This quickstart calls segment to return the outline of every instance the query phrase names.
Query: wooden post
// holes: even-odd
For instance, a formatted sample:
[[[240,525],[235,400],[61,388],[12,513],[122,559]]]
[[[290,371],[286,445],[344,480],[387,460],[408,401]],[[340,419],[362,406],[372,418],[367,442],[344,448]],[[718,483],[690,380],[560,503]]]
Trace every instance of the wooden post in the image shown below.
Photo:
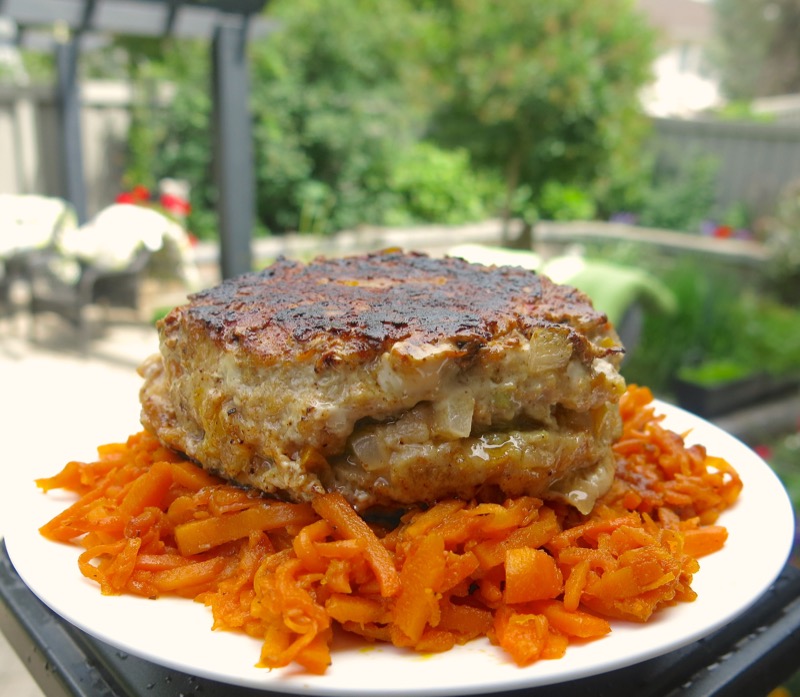
[[[252,270],[253,257],[251,244],[254,219],[255,193],[251,119],[249,105],[249,85],[246,55],[247,18],[231,18],[220,23],[215,30],[213,42],[212,81],[214,112],[214,162],[218,199],[221,273],[223,278],[229,278]]]
[[[80,224],[87,220],[87,199],[85,177],[83,164],[82,141],[80,117],[81,113],[79,85],[77,73],[80,36],[72,36],[65,41],[61,41],[56,44],[57,82],[57,89],[61,136],[60,140],[62,168],[65,188],[65,198],[72,203]]]

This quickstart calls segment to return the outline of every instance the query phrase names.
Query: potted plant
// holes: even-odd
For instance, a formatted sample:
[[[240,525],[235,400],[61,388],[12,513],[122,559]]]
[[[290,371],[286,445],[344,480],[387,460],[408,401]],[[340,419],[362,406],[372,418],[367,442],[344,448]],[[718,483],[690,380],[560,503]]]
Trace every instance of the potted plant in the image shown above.
[[[766,298],[744,297],[739,302],[739,310],[736,314],[736,325],[731,327],[727,340],[718,342],[693,363],[682,366],[676,371],[673,387],[679,404],[703,416],[714,416],[773,398],[796,389],[800,383],[800,311]]]
[[[764,370],[754,370],[745,364],[730,360],[721,359],[705,361],[697,365],[680,368],[674,380],[674,392],[679,405],[694,413],[704,417],[718,416],[758,402],[773,398],[788,391],[797,386],[797,380],[790,376],[773,375]]]

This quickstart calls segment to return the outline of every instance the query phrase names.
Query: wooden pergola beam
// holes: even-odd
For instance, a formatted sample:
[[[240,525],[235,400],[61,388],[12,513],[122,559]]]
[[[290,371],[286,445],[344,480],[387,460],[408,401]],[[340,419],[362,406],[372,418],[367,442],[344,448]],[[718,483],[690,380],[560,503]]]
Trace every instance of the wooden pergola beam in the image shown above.
[[[212,38],[216,26],[227,17],[235,16],[255,18],[248,26],[250,38],[266,35],[275,29],[276,24],[264,17],[256,17],[267,4],[267,0],[237,0],[210,2],[202,2],[187,0],[3,0],[0,4],[0,16],[7,16],[23,27],[61,25],[75,32],[88,31],[113,34],[156,37],[168,34],[180,38]],[[88,3],[93,6],[88,22],[85,17]]]
[[[77,38],[72,38],[67,41],[57,43],[55,52],[57,69],[57,100],[60,118],[61,137],[59,141],[61,153],[61,161],[66,197],[73,205],[79,223],[84,223],[87,219],[87,198],[82,147],[82,139],[80,93],[78,81],[78,59],[80,50]]]

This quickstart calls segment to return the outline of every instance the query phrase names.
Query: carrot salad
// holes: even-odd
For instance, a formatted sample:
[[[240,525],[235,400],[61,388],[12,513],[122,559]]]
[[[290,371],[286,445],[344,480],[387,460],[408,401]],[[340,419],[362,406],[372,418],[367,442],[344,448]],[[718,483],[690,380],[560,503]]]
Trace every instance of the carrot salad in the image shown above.
[[[625,430],[615,446],[617,473],[613,487],[586,516],[567,506],[531,497],[512,498],[500,504],[446,499],[428,507],[409,510],[390,522],[360,517],[338,492],[321,495],[309,503],[286,503],[226,483],[163,446],[146,431],[130,436],[126,442],[99,446],[97,462],[69,462],[59,474],[36,481],[43,491],[59,488],[76,492],[80,498],[40,529],[45,538],[82,547],[77,563],[82,574],[96,582],[103,594],[176,595],[196,600],[211,608],[214,629],[242,631],[262,642],[258,664],[271,669],[295,663],[312,673],[323,674],[331,662],[330,647],[334,628],[420,652],[441,652],[483,636],[503,649],[519,666],[562,656],[571,642],[597,639],[609,633],[613,618],[645,623],[659,608],[695,599],[691,584],[700,557],[718,550],[725,544],[727,530],[716,524],[718,515],[735,502],[743,485],[733,466],[663,427],[649,390],[631,385],[620,401]]]

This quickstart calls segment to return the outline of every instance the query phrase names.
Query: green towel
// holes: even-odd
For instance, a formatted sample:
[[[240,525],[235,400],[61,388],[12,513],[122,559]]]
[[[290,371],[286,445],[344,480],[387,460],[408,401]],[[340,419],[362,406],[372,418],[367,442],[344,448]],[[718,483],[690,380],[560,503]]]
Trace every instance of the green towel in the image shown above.
[[[656,278],[639,269],[603,261],[589,260],[576,256],[565,256],[556,258],[544,264],[540,271],[556,282],[572,285],[586,293],[593,301],[596,308],[606,313],[613,324],[619,324],[626,312],[634,303],[639,302],[647,309],[672,315],[677,309],[677,301],[672,291]]]
[[[672,291],[657,279],[640,269],[604,261],[586,259],[577,255],[566,255],[554,258],[544,263],[539,255],[533,252],[476,244],[463,244],[451,248],[447,253],[474,262],[486,264],[521,266],[549,276],[556,283],[572,285],[586,293],[592,300],[596,308],[607,314],[611,322],[618,326],[629,307],[638,302],[649,310],[673,315],[677,308],[677,301]]]

